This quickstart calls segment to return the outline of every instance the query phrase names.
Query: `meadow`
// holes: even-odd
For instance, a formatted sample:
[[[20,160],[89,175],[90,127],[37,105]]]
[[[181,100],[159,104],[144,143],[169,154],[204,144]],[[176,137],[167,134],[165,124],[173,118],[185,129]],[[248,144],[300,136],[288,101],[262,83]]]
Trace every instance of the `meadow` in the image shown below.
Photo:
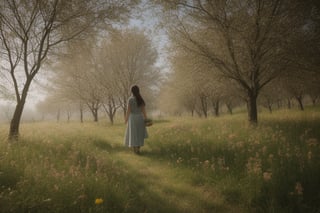
[[[104,122],[66,123],[45,122],[33,123],[26,123],[21,126],[21,139],[19,143],[10,143],[6,141],[8,125],[0,125],[0,213],[40,212],[66,212],[70,213],[117,212],[266,212],[309,212],[320,213],[320,108],[309,108],[304,111],[286,110],[276,111],[271,114],[266,112],[260,113],[259,126],[253,127],[248,125],[245,113],[203,119],[188,117],[154,119],[154,126],[148,127],[149,137],[146,141],[141,154],[137,155],[123,145],[125,126],[121,121],[112,126]]]

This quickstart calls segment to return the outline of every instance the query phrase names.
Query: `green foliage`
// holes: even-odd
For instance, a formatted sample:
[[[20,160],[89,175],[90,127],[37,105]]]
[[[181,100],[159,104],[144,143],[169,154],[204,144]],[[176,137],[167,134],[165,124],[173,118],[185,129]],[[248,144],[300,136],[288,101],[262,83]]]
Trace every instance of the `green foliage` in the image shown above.
[[[19,143],[9,144],[4,142],[0,143],[0,212],[154,212],[318,212],[320,200],[320,146],[319,141],[320,113],[309,108],[306,112],[284,111],[267,114],[262,113],[259,126],[251,127],[246,125],[245,114],[206,119],[184,118],[175,118],[164,121],[155,121],[153,126],[149,128],[149,136],[140,156],[135,155],[127,148],[123,147],[123,141],[125,126],[122,124],[110,126],[103,123],[99,124],[89,123],[85,124],[67,123],[63,124],[45,123],[24,124],[21,133],[23,137]],[[1,134],[2,130],[6,126],[0,126]]]

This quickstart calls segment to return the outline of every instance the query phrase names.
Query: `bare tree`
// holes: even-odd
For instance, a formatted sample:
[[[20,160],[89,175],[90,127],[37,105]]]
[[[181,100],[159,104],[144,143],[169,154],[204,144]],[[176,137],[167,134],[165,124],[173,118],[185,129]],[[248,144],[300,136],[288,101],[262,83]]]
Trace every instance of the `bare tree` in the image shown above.
[[[103,108],[109,118],[110,122],[113,123],[115,114],[120,106],[126,107],[126,101],[130,93],[130,86],[134,84],[138,84],[144,89],[152,86],[156,86],[159,75],[158,71],[154,65],[156,58],[156,52],[151,46],[150,42],[142,32],[128,30],[123,32],[115,31],[111,37],[107,36],[103,39],[96,35],[92,36],[84,41],[74,42],[68,47],[69,53],[69,57],[62,58],[59,66],[54,68],[58,70],[54,85],[61,94],[66,97],[73,100],[80,100],[89,108],[93,115],[95,121],[98,121],[98,115],[99,109]]]
[[[33,0],[4,0],[0,2],[0,34],[1,58],[9,79],[11,79],[12,86],[16,99],[16,107],[10,124],[9,139],[18,139],[21,116],[24,108],[30,86],[33,80],[48,57],[55,47],[63,42],[73,39],[83,34],[95,24],[97,19],[101,19],[105,21],[112,20],[121,16],[121,11],[119,8],[124,8],[126,2],[132,1],[109,1],[106,3],[99,1],[88,1],[80,0],[76,1],[70,0],[53,0],[49,1]]]
[[[151,40],[147,37],[143,31],[136,29],[126,29],[113,33],[110,41],[106,47],[106,59],[108,60],[110,71],[112,72],[113,80],[116,81],[116,89],[119,93],[118,97],[122,108],[125,113],[126,110],[127,100],[130,95],[130,87],[135,84],[139,85],[142,89],[144,97],[148,96],[146,92],[158,86],[160,78],[159,71],[155,64],[157,59],[157,51],[152,45]]]
[[[170,24],[170,36],[173,42],[174,42],[187,51],[193,53],[195,58],[215,68],[210,70],[220,73],[224,77],[231,79],[243,89],[246,93],[246,98],[248,109],[248,116],[250,123],[254,124],[258,122],[257,109],[257,98],[261,89],[285,70],[287,64],[286,53],[283,47],[290,35],[292,24],[288,11],[290,11],[290,5],[287,1],[273,0],[255,0],[245,1],[237,0],[231,1],[225,0],[221,1],[215,0],[200,0],[186,1],[182,0],[172,1],[161,0],[155,2],[160,2],[164,7],[166,11],[170,11],[171,17],[173,21],[166,21]]]
[[[85,102],[83,93],[87,92],[85,86],[87,82],[85,77],[86,75],[86,61],[88,61],[83,59],[88,57],[83,56],[82,52],[75,57],[74,53],[81,50],[73,48],[73,45],[69,45],[68,50],[68,54],[62,59],[60,59],[58,63],[51,67],[54,72],[50,79],[50,85],[46,86],[47,94],[47,99],[54,97],[60,102],[72,102],[79,105],[78,106],[80,118],[80,122],[83,122],[83,117]],[[82,45],[82,50],[84,47]]]
[[[313,83],[313,78],[314,80],[316,76],[311,74],[312,73],[307,72],[303,75],[300,75],[300,72],[293,70],[291,72],[281,76],[280,80],[279,78],[280,85],[279,87],[286,92],[287,96],[288,99],[293,98],[297,101],[300,110],[304,110],[304,103],[303,103],[305,98],[308,94],[308,89],[312,88],[315,89],[316,87]]]
[[[170,51],[170,58],[172,74],[170,77],[169,85],[172,89],[171,96],[175,96],[177,100],[176,102],[180,108],[191,112],[192,116],[195,112],[200,116],[207,117],[212,106],[214,115],[218,116],[220,111],[220,105],[228,95],[231,95],[232,89],[231,91],[232,85],[225,82],[229,79],[222,78],[214,72],[212,66],[204,61],[200,61],[194,57],[194,54],[175,44],[172,44]],[[167,96],[161,101],[165,102],[172,98]]]
[[[85,40],[75,41],[66,46],[68,54],[64,57],[60,59],[56,66],[52,67],[55,71],[50,89],[54,88],[55,93],[49,93],[49,95],[58,95],[61,101],[79,103],[80,117],[80,121],[83,122],[83,109],[84,105],[91,111],[94,121],[98,122],[98,113],[102,103],[102,92],[100,86],[97,82],[99,65],[97,59],[99,54],[97,51],[97,38],[94,36],[90,36]]]
[[[114,118],[119,107],[120,107],[119,98],[120,92],[117,90],[118,86],[118,82],[116,79],[116,74],[115,76],[111,67],[111,62],[107,56],[108,56],[109,47],[109,42],[102,42],[101,49],[98,50],[97,59],[99,65],[97,69],[96,78],[96,83],[99,84],[102,97],[102,106],[108,117],[111,124],[115,123],[114,122]]]
[[[314,106],[319,101],[320,97],[320,75],[316,75],[318,76],[314,76],[308,81],[307,88],[307,92],[311,99]]]

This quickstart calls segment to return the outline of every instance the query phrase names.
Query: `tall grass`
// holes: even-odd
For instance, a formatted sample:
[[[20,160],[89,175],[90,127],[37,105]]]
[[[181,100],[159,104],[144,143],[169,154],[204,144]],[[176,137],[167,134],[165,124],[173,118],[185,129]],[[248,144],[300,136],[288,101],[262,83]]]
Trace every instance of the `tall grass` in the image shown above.
[[[124,125],[120,123],[111,126],[105,123],[87,123],[83,124],[73,123],[35,123],[22,125],[20,143],[10,144],[4,141],[0,143],[0,212],[212,212],[319,212],[320,194],[320,112],[314,109],[309,109],[305,112],[293,111],[280,111],[272,113],[262,113],[258,127],[248,127],[244,114],[205,119],[191,118],[176,118],[155,121],[154,125],[148,129],[150,136],[142,150],[142,155],[136,155],[123,146]],[[7,126],[0,126],[0,137],[4,140]]]

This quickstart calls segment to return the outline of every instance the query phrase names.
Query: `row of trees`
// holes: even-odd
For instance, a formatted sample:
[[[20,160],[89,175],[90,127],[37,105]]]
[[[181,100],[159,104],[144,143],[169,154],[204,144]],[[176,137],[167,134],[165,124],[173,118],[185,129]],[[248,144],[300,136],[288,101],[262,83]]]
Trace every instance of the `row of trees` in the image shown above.
[[[124,113],[126,110],[128,97],[131,95],[130,89],[132,85],[138,84],[147,103],[153,103],[152,98],[155,97],[153,89],[158,86],[160,77],[159,68],[155,65],[157,60],[157,51],[153,46],[150,39],[145,35],[144,31],[135,28],[131,29],[114,30],[110,33],[102,37],[98,34],[84,40],[69,43],[67,53],[64,57],[59,59],[58,63],[53,66],[54,74],[51,79],[47,98],[38,104],[38,111],[56,113],[58,118],[62,109],[66,110],[69,118],[71,112],[78,108],[81,122],[83,121],[84,110],[88,109],[91,113],[94,121],[98,121],[98,112],[104,111],[112,124],[116,113],[120,108]]]
[[[189,113],[193,116],[195,114],[201,117],[207,117],[210,113],[215,116],[219,116],[222,110],[232,114],[235,108],[242,109],[246,102],[246,93],[230,80],[221,78],[215,78],[210,74],[201,76],[199,73],[193,71],[187,74],[186,69],[180,69],[176,68],[174,73],[163,87],[160,94],[160,102],[159,106],[160,110],[172,114],[181,115],[185,112]],[[257,100],[258,107],[265,108],[272,112],[274,109],[298,107],[300,110],[304,110],[304,105],[309,104],[316,105],[320,99],[320,78],[319,74],[312,74],[308,72],[299,77],[295,76],[287,76],[279,77],[271,82],[262,89]],[[206,73],[202,71],[201,74]]]
[[[282,90],[286,89],[296,97],[301,97],[303,89],[303,94],[315,92],[319,95],[319,77],[314,77],[319,75],[319,52],[320,38],[319,34],[320,16],[320,9],[317,1],[285,0],[250,0],[246,1],[238,0],[178,0],[174,1],[164,0],[153,0],[162,7],[163,18],[172,44],[170,51],[171,62],[174,73],[165,91],[173,91],[178,98],[179,106],[188,107],[192,112],[193,108],[206,116],[206,108],[210,104],[217,108],[217,104],[222,97],[226,97],[225,103],[230,105],[230,98],[234,96],[238,97],[247,103],[249,123],[256,124],[258,120],[257,101],[261,93],[272,95],[273,86],[277,82],[277,89]],[[173,98],[168,97],[167,102]],[[310,83],[315,80],[315,84]]]

